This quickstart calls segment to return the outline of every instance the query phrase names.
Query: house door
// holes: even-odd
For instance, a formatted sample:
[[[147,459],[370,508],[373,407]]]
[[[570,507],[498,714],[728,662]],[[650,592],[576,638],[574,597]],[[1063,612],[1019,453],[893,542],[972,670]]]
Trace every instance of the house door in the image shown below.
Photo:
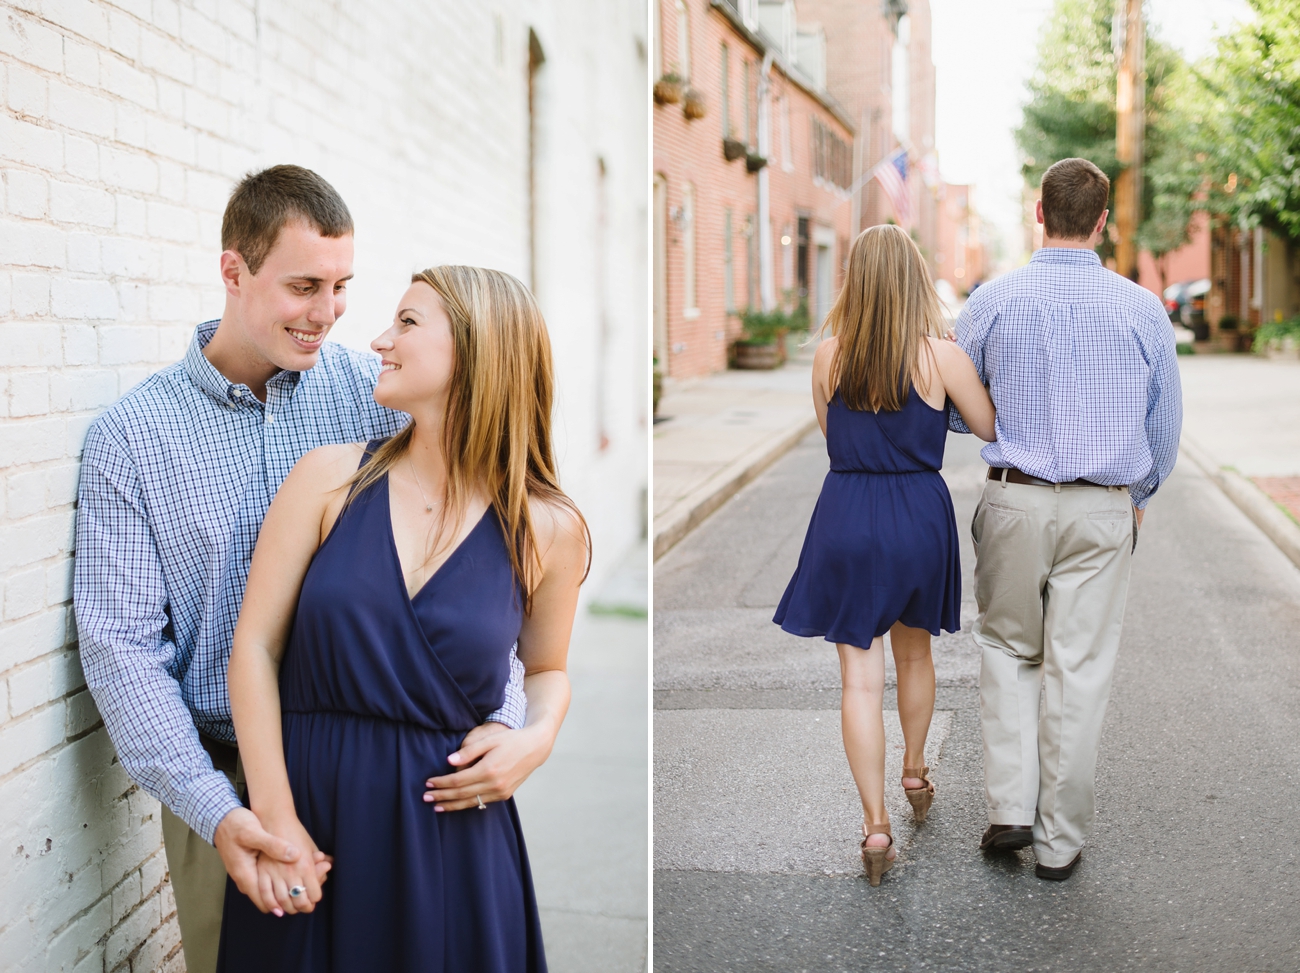
[[[667,293],[666,241],[667,227],[667,202],[666,179],[662,174],[655,174],[653,189],[653,307],[654,353],[658,360],[662,374],[668,374]]]
[[[815,315],[812,322],[814,330],[820,326],[830,311],[834,300],[832,250],[830,246],[818,244],[816,252],[816,302]]]

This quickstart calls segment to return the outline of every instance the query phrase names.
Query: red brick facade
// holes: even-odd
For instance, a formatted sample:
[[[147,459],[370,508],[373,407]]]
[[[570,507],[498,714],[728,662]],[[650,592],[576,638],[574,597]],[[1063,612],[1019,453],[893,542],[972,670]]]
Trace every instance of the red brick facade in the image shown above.
[[[895,79],[905,83],[908,124],[905,128],[911,171],[909,176],[910,216],[906,223],[933,268],[937,245],[937,158],[935,154],[935,71],[931,54],[931,17],[928,0],[909,0],[905,3],[856,0],[798,0],[799,22],[820,24],[827,37],[827,89],[846,111],[858,134],[856,177],[899,148],[901,125],[895,125]],[[859,191],[857,230],[898,218],[878,183],[873,179]],[[899,12],[906,10],[906,44],[899,44]],[[906,52],[906,64],[895,65],[895,49]],[[929,185],[923,170],[930,169]]]
[[[654,109],[656,354],[663,373],[675,379],[706,374],[726,368],[729,347],[742,330],[736,312],[762,307],[759,180],[745,154],[757,161],[760,73],[770,42],[744,25],[737,10],[723,0],[651,0],[658,5],[656,71],[660,76],[678,74],[689,100],[656,104]],[[770,145],[767,160],[772,286],[778,304],[789,307],[806,300],[815,327],[838,291],[851,228],[850,186],[854,132],[844,111],[776,51],[770,67]],[[724,135],[733,138],[731,162],[724,156]],[[688,118],[686,109],[697,110],[702,101],[703,117]],[[682,44],[679,25],[687,25],[689,42]]]

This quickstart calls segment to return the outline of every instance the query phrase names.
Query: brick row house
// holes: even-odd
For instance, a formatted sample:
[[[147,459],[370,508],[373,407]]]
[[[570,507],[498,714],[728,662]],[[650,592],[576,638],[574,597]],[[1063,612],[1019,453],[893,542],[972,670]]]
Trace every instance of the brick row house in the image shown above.
[[[825,39],[820,30],[802,30],[792,17],[793,4],[747,4],[715,0],[655,0],[655,66],[659,76],[654,113],[654,291],[655,349],[661,371],[675,379],[707,374],[726,368],[729,348],[741,333],[739,313],[747,309],[793,308],[805,301],[815,327],[837,295],[851,231],[851,187],[855,131],[846,112],[825,90]]]
[[[889,220],[908,227],[932,266],[938,246],[937,160],[934,154],[934,85],[928,0],[797,0],[652,0],[653,69],[657,78],[654,113],[653,288],[655,351],[661,373],[676,380],[725,369],[732,344],[742,333],[740,311],[807,306],[811,326],[818,327],[838,293],[850,242],[862,228]],[[899,212],[870,175],[873,168],[902,146],[909,156],[908,201]]]

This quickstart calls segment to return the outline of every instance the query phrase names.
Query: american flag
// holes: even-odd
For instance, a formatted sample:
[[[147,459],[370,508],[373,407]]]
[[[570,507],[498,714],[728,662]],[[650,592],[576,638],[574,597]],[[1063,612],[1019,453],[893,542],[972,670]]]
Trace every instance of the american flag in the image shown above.
[[[875,177],[880,183],[892,205],[899,224],[906,225],[910,219],[910,203],[907,183],[908,171],[907,152],[905,148],[900,148],[875,167]]]

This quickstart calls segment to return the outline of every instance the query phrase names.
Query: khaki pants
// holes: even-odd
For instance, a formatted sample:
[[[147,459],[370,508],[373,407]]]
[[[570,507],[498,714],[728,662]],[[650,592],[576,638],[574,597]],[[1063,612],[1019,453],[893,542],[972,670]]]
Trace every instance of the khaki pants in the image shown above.
[[[166,853],[186,964],[187,973],[216,973],[219,939],[223,912],[227,873],[218,851],[164,805],[161,821]],[[244,793],[242,766],[237,766],[233,772],[227,766],[218,768],[226,772],[242,798]]]
[[[978,617],[972,632],[982,651],[980,694],[987,799],[990,824],[1033,825],[1035,850],[1040,863],[1053,868],[1069,864],[1081,848],[1094,820],[1096,757],[1122,625],[1136,526],[1126,487],[1020,485],[993,480],[986,485],[972,525],[977,554],[975,574]]]

